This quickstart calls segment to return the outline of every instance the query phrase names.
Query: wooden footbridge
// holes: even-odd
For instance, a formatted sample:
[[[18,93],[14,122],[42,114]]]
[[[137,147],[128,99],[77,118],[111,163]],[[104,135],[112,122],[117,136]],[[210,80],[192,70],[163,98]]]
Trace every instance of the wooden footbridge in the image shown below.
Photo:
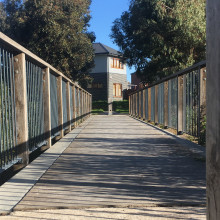
[[[205,219],[206,200],[207,202],[207,218],[216,220],[220,218],[219,179],[219,108],[219,51],[219,40],[215,37],[219,32],[219,24],[214,8],[220,8],[220,2],[215,1],[208,1],[207,8],[208,29],[207,64],[207,76],[204,62],[198,64],[189,69],[172,76],[131,95],[129,110],[131,115],[113,115],[91,116],[91,95],[56,69],[1,33],[0,34],[0,101],[1,108],[0,115],[0,165],[1,179],[5,173],[14,169],[23,169],[0,187],[0,214],[6,214],[16,210],[67,209],[81,209],[102,207],[129,208],[141,209],[144,213],[143,207],[165,207],[169,208],[150,217],[162,218],[168,213],[167,209],[179,210],[171,216],[175,219],[188,218],[181,210],[190,210],[190,219]],[[201,140],[202,125],[206,122],[200,120],[204,115],[204,106],[205,94],[207,94],[207,152],[207,181],[205,177],[205,149],[191,142],[160,128],[170,127],[176,130],[178,134],[187,133]],[[28,161],[34,153],[46,151],[32,162]],[[10,219],[14,218],[21,219],[21,215],[16,217],[12,215],[3,218]],[[207,93],[203,91],[207,77]],[[207,182],[207,200],[205,193]]]

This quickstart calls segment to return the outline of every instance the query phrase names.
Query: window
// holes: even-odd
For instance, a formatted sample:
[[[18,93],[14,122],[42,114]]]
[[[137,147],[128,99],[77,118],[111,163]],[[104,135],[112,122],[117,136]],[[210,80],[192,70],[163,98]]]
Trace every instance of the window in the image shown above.
[[[88,83],[87,88],[92,88],[96,89],[103,88],[103,84],[101,83],[91,83],[93,84],[89,84]]]
[[[113,97],[122,97],[122,84],[114,83],[113,86]]]
[[[123,69],[124,68],[123,65],[122,61],[120,59],[116,58],[112,58],[111,68],[112,66],[112,68]]]

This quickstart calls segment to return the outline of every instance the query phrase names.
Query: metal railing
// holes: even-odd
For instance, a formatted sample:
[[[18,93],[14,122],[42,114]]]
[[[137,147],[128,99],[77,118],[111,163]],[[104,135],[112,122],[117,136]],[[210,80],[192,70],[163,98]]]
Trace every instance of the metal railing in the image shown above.
[[[0,32],[0,173],[14,164],[19,163],[23,166],[27,165],[29,161],[29,157],[30,153],[42,147],[45,149],[51,147],[53,138],[59,139],[63,137],[65,133],[70,131],[88,117],[91,112],[91,94],[90,94],[50,65]]]
[[[206,108],[206,65],[205,60],[191,67],[169,76],[153,84],[148,86],[143,89],[130,94],[129,98],[130,106],[129,111],[131,116],[153,123],[162,125],[166,128],[168,127],[176,130],[177,134],[186,133],[192,136],[200,138],[201,136],[201,132],[205,132],[202,126],[205,122],[206,114],[205,110]]]

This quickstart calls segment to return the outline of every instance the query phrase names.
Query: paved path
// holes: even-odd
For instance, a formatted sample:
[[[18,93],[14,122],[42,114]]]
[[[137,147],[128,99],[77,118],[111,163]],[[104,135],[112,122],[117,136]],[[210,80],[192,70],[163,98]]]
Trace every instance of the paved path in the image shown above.
[[[195,214],[198,210],[199,220],[204,216],[205,208],[201,208],[205,203],[205,162],[196,154],[191,152],[188,148],[184,146],[174,137],[168,135],[161,131],[127,116],[92,116],[92,118],[78,136],[33,187],[15,208],[15,210],[29,210],[66,208],[71,209],[112,207],[123,208],[131,208],[163,206],[169,207],[190,206],[199,206],[198,209],[194,208]]]

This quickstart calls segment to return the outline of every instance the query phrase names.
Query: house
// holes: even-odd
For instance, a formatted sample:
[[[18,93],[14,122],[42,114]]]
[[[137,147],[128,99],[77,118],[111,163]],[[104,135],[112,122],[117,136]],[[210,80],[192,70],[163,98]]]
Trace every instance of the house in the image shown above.
[[[126,63],[122,62],[122,55],[120,52],[101,43],[94,43],[93,46],[95,53],[95,66],[90,73],[90,75],[93,79],[92,84],[88,85],[87,89],[93,96],[93,100],[110,100],[114,101],[123,100],[123,91],[126,90],[128,85],[127,80]]]

